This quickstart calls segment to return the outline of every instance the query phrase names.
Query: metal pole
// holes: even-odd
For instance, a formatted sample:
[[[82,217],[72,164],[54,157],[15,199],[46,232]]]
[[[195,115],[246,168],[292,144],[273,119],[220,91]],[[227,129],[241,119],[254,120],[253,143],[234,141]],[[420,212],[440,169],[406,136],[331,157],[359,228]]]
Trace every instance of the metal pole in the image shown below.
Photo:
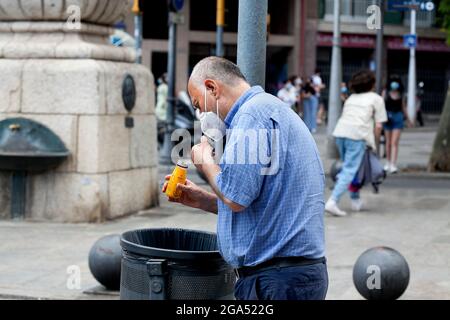
[[[330,79],[329,108],[327,136],[328,140],[327,147],[327,154],[330,159],[337,159],[339,156],[333,135],[333,133],[341,113],[342,105],[340,97],[340,87],[342,80],[342,64],[341,41],[340,18],[340,14],[341,0],[334,0],[334,33],[333,40],[332,59]]]
[[[247,80],[252,85],[259,85],[265,88],[266,57],[268,0],[240,0],[239,3],[238,41],[237,63]]]
[[[168,73],[168,82],[167,115],[164,139],[164,143],[161,152],[161,161],[165,163],[172,163],[171,155],[173,147],[173,143],[171,137],[173,131],[175,127],[175,117],[176,95],[175,91],[176,71],[176,34],[177,30],[176,19],[176,13],[170,12],[169,15],[169,37],[168,60],[167,75]]]
[[[143,37],[142,32],[143,27],[142,24],[142,15],[141,11],[139,7],[139,2],[140,1],[136,0],[134,2],[133,8],[132,10],[134,14],[135,32],[135,37],[136,63],[141,64],[142,62],[142,41]]]
[[[376,46],[376,92],[381,95],[382,94],[383,68],[383,51],[384,25],[385,0],[378,0],[378,5],[380,9],[380,27],[377,31]]]
[[[409,74],[408,81],[408,96],[407,103],[408,101],[407,108],[408,118],[414,125],[416,116],[416,57],[416,50],[413,46],[410,50]],[[411,11],[411,34],[416,36],[416,9],[413,8]]]
[[[225,21],[225,0],[217,0],[217,23],[216,44],[216,56],[221,57],[225,56],[224,55],[223,37]]]

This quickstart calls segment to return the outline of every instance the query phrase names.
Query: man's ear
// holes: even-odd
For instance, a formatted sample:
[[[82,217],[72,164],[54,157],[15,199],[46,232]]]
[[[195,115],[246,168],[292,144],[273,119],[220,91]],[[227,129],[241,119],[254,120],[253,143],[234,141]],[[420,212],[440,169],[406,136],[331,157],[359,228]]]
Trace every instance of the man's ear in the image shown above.
[[[205,80],[204,84],[206,88],[211,94],[213,96],[217,99],[219,95],[219,87],[216,81],[214,80],[208,79],[206,80]]]

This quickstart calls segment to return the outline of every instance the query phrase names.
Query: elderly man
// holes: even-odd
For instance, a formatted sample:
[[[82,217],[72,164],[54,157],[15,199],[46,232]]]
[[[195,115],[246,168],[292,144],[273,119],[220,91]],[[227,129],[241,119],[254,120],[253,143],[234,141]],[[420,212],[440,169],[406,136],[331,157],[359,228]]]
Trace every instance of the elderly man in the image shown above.
[[[235,289],[235,297],[240,300],[320,300],[325,298],[328,286],[326,260],[324,256],[324,173],[315,142],[303,122],[287,105],[277,98],[264,92],[260,86],[251,87],[236,65],[224,58],[208,57],[197,64],[189,81],[188,88],[194,107],[201,112],[202,128],[216,129],[218,133],[226,134],[226,146],[219,164],[214,163],[213,150],[205,137],[192,151],[192,160],[207,178],[214,193],[203,190],[190,181],[177,187],[182,191],[182,198],[169,200],[209,212],[218,214],[217,230],[219,249],[225,260],[236,269],[238,279]]]

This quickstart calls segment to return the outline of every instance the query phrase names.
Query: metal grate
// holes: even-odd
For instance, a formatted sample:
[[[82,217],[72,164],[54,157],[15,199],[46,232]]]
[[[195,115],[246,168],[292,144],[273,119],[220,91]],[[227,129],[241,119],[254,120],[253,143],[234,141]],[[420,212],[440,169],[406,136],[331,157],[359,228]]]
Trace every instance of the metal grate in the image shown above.
[[[192,300],[217,299],[225,298],[234,292],[235,277],[233,272],[229,272],[224,274],[210,275],[200,275],[190,276],[170,275],[168,283],[168,288],[170,299],[179,300],[185,299]]]
[[[135,263],[131,260],[125,258],[122,260],[121,277],[121,297],[126,297],[129,299],[144,299],[150,297],[149,278],[147,272],[147,265],[140,263]]]
[[[171,268],[169,264],[166,280],[167,294],[167,299],[172,300],[209,300],[234,299],[234,287],[236,279],[233,268],[229,267],[224,268],[219,266],[212,272],[207,273],[203,270],[197,269],[193,266],[182,266],[183,271],[176,270],[180,267]],[[128,257],[124,257],[122,261],[121,282],[121,298],[132,300],[149,300],[150,294],[150,280],[145,259],[136,259]],[[213,268],[215,263],[210,263]]]

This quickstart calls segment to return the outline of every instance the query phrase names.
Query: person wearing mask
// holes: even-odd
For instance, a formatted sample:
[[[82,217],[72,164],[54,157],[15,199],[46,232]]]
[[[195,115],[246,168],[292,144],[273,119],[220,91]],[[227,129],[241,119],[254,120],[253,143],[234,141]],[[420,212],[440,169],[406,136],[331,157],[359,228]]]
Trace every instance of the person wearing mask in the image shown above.
[[[277,94],[277,97],[289,105],[290,105],[293,110],[297,110],[297,104],[299,101],[299,93],[296,85],[296,81],[297,77],[295,76],[291,77],[287,80],[285,82],[283,86],[279,91]]]
[[[350,84],[350,88],[352,93],[345,103],[342,114],[337,124],[333,135],[336,139],[336,145],[337,145],[342,163],[342,169],[337,178],[337,182],[330,197],[325,206],[326,211],[335,216],[347,216],[346,212],[341,210],[338,205],[342,197],[347,191],[360,167],[367,147],[377,150],[375,142],[381,133],[382,125],[387,119],[384,101],[382,97],[374,92],[375,82],[375,76],[373,72],[369,70],[363,70],[353,75]],[[353,211],[359,211],[364,207],[358,191],[350,192],[352,208]]]
[[[326,87],[324,83],[323,82],[321,75],[321,70],[317,67],[314,74],[311,78],[312,85],[316,91],[317,103],[317,107],[318,111],[316,113],[316,121],[318,125],[322,124],[325,117],[326,110],[325,109],[325,105],[323,101],[323,97],[322,92]]]
[[[341,85],[341,93],[340,95],[342,103],[345,104],[345,101],[348,99],[349,95],[349,91],[346,82],[342,82]]]
[[[167,74],[164,74],[158,79],[157,84],[157,101],[155,109],[155,113],[158,121],[161,122],[165,122],[167,118],[167,111],[168,103],[167,105],[168,91]]]
[[[393,76],[389,82],[387,90],[384,92],[385,102],[387,112],[388,120],[384,125],[385,143],[387,162],[384,168],[386,172],[393,174],[398,173],[397,163],[401,133],[404,128],[404,123],[407,118],[406,103],[403,92],[403,87],[399,77]]]
[[[311,81],[309,80],[305,82],[302,88],[302,92],[301,97],[302,95],[303,109],[303,118],[306,125],[312,134],[316,133],[317,124],[316,119],[317,112],[318,106],[316,94],[316,91],[312,85]]]
[[[205,175],[212,192],[206,190],[189,181],[176,187],[181,192],[181,198],[168,200],[216,214],[218,214],[217,233],[219,251],[227,263],[234,267],[239,278],[235,287],[235,297],[239,300],[324,300],[329,286],[324,248],[324,194],[325,182],[323,169],[316,143],[303,122],[293,110],[279,99],[267,93],[259,86],[251,87],[237,66],[229,60],[217,57],[209,57],[201,61],[195,66],[188,84],[188,89],[194,108],[200,112],[202,131],[209,136],[212,128],[222,135],[226,135],[227,144],[218,165],[214,160],[213,150],[206,138],[192,149],[192,162]],[[267,154],[270,149],[270,159],[251,159],[253,155]]]

